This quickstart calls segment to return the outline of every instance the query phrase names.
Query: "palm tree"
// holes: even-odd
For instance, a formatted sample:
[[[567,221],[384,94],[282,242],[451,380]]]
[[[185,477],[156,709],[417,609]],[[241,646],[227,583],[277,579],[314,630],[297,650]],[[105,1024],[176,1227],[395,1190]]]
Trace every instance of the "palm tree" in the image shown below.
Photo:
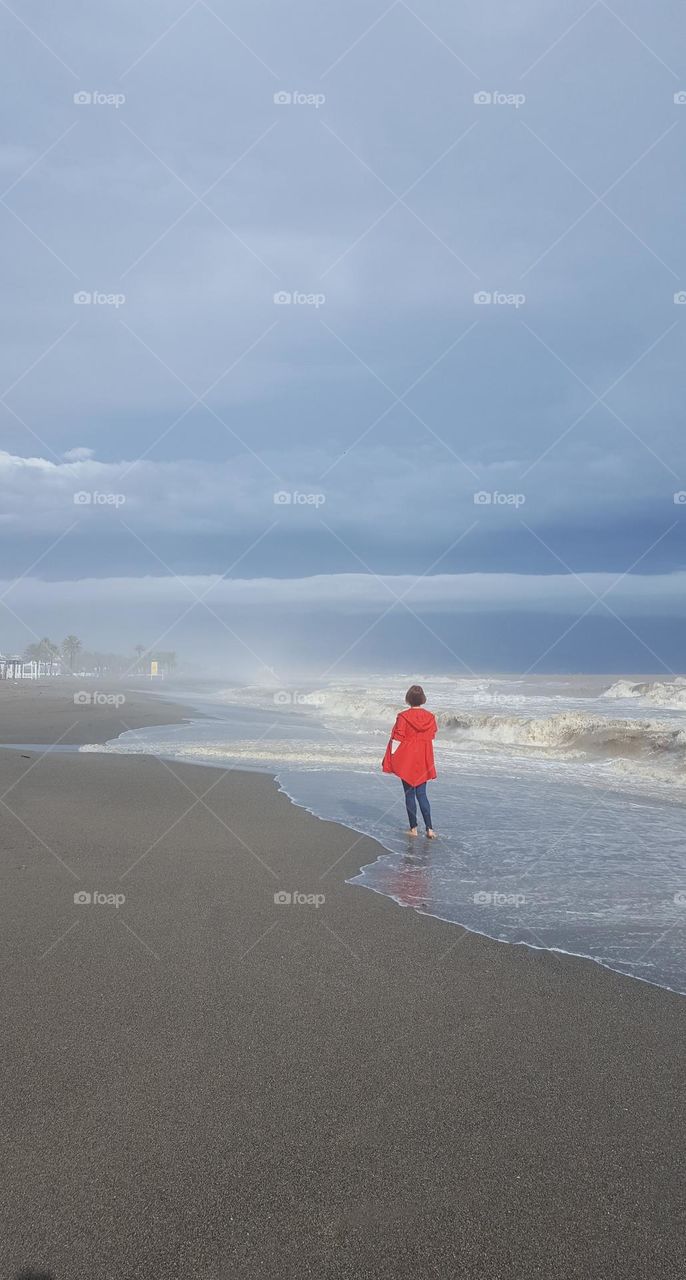
[[[47,637],[43,637],[38,643],[27,646],[24,655],[25,660],[40,663],[49,664],[52,673],[52,667],[60,662],[60,652],[59,647]]]
[[[73,673],[75,659],[82,650],[82,644],[77,636],[69,634],[62,643],[62,652],[69,665],[69,670]]]
[[[51,641],[48,637],[44,637],[38,643],[27,646],[24,657],[28,660],[32,660],[46,662],[54,662],[59,660],[60,654],[59,647]]]

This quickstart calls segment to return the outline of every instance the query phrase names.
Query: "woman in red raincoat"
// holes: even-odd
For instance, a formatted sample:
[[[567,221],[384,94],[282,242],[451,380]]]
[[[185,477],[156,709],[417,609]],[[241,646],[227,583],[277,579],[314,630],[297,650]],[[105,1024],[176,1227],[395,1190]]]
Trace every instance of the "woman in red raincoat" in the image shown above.
[[[437,731],[437,724],[433,714],[423,709],[426,697],[422,688],[415,684],[408,689],[405,699],[409,708],[397,716],[382,764],[383,771],[398,776],[403,784],[411,837],[417,835],[417,802],[420,808],[428,838],[435,838],[431,823],[431,814],[426,789],[426,782],[437,777],[433,753],[433,740]]]

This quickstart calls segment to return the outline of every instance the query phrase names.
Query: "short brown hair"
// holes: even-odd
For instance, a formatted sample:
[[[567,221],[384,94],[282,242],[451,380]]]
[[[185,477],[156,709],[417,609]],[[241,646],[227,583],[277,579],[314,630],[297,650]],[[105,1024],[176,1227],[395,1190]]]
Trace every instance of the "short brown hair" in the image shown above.
[[[418,685],[413,685],[406,691],[405,700],[411,707],[418,707],[426,703],[426,696],[422,687]]]

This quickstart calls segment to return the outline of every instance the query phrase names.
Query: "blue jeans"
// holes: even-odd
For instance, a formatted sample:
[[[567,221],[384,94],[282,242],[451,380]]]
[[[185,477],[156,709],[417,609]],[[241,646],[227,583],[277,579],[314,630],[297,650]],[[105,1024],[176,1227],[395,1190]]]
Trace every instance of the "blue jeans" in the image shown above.
[[[426,791],[426,782],[416,787],[411,786],[403,780],[402,784],[404,789],[406,806],[410,828],[414,829],[417,825],[417,801],[427,830],[432,828],[430,807]]]

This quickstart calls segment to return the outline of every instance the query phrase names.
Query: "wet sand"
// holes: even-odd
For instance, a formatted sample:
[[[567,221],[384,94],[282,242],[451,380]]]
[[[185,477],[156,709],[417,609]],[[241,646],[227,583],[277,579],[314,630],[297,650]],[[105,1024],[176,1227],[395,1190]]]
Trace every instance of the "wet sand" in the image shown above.
[[[46,1267],[57,1280],[133,1280],[139,1277],[443,1277],[641,1278],[680,1275],[683,1246],[684,999],[577,959],[501,945],[410,911],[344,880],[380,851],[373,841],[293,807],[269,776],[169,764],[150,758],[0,751],[3,1086],[0,1274],[11,1277],[23,1266]],[[190,712],[132,690],[124,707],[73,706],[73,685],[0,689],[0,735],[3,742],[94,742],[143,723],[172,723]],[[275,903],[279,890],[326,901]],[[97,894],[121,900],[75,904],[74,893]]]

